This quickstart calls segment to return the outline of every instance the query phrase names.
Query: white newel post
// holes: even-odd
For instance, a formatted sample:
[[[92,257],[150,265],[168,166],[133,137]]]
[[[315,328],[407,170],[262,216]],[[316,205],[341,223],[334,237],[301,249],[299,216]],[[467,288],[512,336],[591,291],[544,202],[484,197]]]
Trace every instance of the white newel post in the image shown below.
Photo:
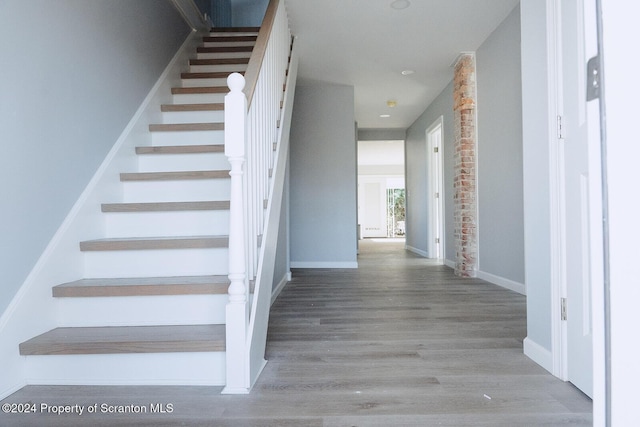
[[[246,276],[243,183],[243,164],[245,160],[245,148],[247,103],[246,96],[242,91],[245,85],[245,80],[243,76],[237,73],[232,73],[227,80],[230,91],[225,97],[225,154],[228,158],[231,165],[230,227],[229,232],[229,301],[226,307],[226,386],[222,393],[231,394],[249,393],[248,379],[247,334],[249,316],[245,281]]]

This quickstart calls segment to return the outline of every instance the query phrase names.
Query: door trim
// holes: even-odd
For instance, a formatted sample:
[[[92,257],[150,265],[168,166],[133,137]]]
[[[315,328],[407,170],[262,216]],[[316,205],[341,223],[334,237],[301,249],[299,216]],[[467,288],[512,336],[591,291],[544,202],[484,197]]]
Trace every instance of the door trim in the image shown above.
[[[547,46],[549,117],[549,150],[550,160],[550,236],[551,310],[552,374],[565,381],[567,380],[567,335],[566,322],[561,319],[561,300],[567,296],[566,277],[566,254],[565,193],[564,149],[559,127],[563,113],[562,85],[561,28],[560,1],[556,0],[546,0],[547,24]]]
[[[443,141],[444,137],[443,132],[443,116],[441,115],[425,131],[426,139],[427,159],[428,181],[428,211],[429,216],[428,221],[428,240],[427,245],[429,258],[441,260],[445,259],[444,214],[444,209],[443,198],[444,194],[443,183]],[[439,133],[439,138],[434,137],[435,133]],[[434,197],[435,193],[439,194],[437,198]],[[439,243],[436,243],[436,238],[439,238]]]

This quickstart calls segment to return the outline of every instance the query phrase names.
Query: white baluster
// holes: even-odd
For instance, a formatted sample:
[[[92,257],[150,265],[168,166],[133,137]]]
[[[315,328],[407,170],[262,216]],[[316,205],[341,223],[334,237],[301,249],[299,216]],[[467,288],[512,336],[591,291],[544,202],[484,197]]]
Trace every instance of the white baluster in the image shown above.
[[[229,301],[226,308],[226,338],[227,382],[223,393],[231,394],[248,393],[249,389],[247,346],[248,311],[247,296],[245,281],[246,277],[243,180],[243,164],[245,160],[245,147],[247,103],[246,97],[242,90],[246,84],[243,76],[237,73],[232,73],[226,81],[231,91],[225,97],[225,154],[228,158],[231,165],[231,186],[229,242]]]

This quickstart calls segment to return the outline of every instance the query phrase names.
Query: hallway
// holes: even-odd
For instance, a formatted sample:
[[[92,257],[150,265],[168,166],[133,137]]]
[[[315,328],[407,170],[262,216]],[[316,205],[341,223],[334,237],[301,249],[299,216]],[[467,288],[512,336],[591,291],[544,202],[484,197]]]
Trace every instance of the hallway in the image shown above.
[[[112,413],[55,415],[51,414],[0,414],[0,426],[138,425],[285,426],[490,426],[591,425],[591,401],[570,384],[558,380],[522,354],[522,339],[526,336],[525,297],[480,280],[456,278],[448,267],[440,266],[404,250],[403,242],[364,240],[360,242],[359,270],[293,270],[293,277],[272,308],[267,355],[269,362],[251,394],[247,396],[220,396],[220,387],[105,387],[28,386],[1,402],[90,406],[96,404],[121,405],[148,411],[137,415]],[[172,413],[150,413],[151,404],[172,404]]]

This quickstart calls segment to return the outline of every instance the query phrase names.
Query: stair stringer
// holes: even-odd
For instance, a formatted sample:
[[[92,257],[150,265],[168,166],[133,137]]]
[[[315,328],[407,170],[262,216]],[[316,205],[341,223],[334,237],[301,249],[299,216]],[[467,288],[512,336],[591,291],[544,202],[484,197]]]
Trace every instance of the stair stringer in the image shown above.
[[[277,146],[265,218],[266,225],[259,254],[258,272],[252,304],[248,338],[249,376],[250,388],[254,385],[261,372],[266,364],[265,355],[269,314],[270,307],[281,287],[273,287],[280,221],[282,213],[282,204],[289,153],[290,132],[298,66],[298,55],[295,41],[291,53],[291,58],[285,88]]]
[[[0,400],[36,379],[29,371],[29,365],[18,349],[21,342],[58,326],[57,306],[51,295],[51,289],[54,285],[82,278],[84,273],[84,254],[78,250],[78,242],[98,238],[104,234],[105,220],[100,211],[100,205],[107,197],[116,200],[122,198],[122,189],[118,175],[122,170],[137,170],[137,158],[133,147],[151,145],[151,136],[148,130],[148,124],[162,122],[160,105],[171,101],[171,88],[179,85],[182,68],[200,41],[201,34],[194,31],[187,38],[170,62],[123,131],[47,246],[0,319],[0,358],[3,362],[3,373],[0,377]],[[58,383],[65,383],[62,377]]]

